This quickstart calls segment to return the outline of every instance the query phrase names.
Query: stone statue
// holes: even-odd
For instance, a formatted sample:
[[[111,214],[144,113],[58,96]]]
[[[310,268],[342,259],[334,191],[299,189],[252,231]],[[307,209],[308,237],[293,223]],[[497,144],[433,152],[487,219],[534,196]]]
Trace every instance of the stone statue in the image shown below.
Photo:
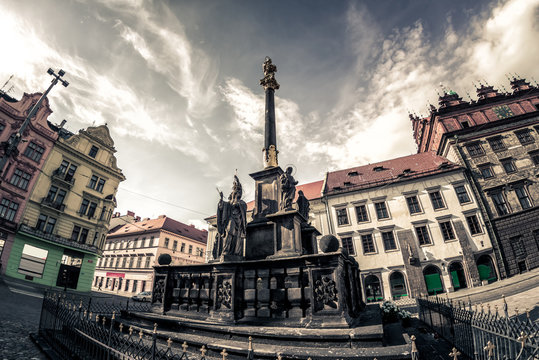
[[[280,87],[275,78],[275,72],[277,71],[277,67],[273,64],[271,58],[267,57],[266,56],[263,66],[264,78],[260,80],[260,85],[261,85],[266,89],[270,88],[276,90]]]
[[[292,173],[293,170],[292,167],[288,167],[284,173],[280,177],[281,191],[281,195],[280,210],[287,210],[292,209],[292,204],[295,196],[297,181],[293,178]]]
[[[214,247],[214,259],[222,255],[243,256],[243,243],[246,233],[246,214],[247,206],[245,202],[241,200],[242,194],[242,186],[235,174],[232,191],[229,196],[228,201],[223,201],[223,193],[219,192],[220,196],[220,200],[218,204],[217,215],[217,227],[218,233]]]
[[[299,213],[307,220],[309,219],[309,215],[310,205],[309,201],[304,195],[303,191],[301,189],[298,193],[298,197],[296,201]]]

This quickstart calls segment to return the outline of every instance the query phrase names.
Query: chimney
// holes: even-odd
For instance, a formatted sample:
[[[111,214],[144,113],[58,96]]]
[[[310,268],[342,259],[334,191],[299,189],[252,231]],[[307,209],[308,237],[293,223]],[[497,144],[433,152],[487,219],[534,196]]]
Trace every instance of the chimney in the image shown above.
[[[139,222],[141,219],[141,217],[139,216],[137,216],[133,219],[137,222]]]
[[[61,124],[59,126],[60,129],[63,128],[67,121],[68,120],[63,119],[61,122]]]
[[[127,213],[128,216],[130,216],[134,217],[135,216],[135,212],[131,211],[128,210]]]
[[[159,219],[165,218],[167,216],[165,215],[159,215],[158,218]]]

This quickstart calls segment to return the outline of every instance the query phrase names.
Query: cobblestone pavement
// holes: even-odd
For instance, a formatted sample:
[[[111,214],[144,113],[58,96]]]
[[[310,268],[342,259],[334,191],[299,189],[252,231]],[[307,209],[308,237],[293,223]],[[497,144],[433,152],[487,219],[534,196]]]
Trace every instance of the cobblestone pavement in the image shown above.
[[[6,285],[0,277],[0,360],[13,359],[46,359],[29,337],[30,332],[36,332],[38,327],[42,301],[39,297],[13,292]],[[31,293],[31,291],[26,292]]]

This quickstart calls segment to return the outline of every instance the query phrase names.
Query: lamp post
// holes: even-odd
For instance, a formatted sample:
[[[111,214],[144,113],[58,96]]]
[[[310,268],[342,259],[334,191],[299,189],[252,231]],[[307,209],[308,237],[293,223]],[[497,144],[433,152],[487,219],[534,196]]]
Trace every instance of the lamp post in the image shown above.
[[[49,75],[53,76],[50,86],[48,88],[34,105],[29,112],[27,116],[15,136],[11,136],[7,142],[3,144],[5,148],[4,153],[0,159],[0,176],[3,175],[4,169],[8,159],[11,155],[17,148],[22,139],[22,135],[30,122],[31,118],[35,115],[41,104],[53,87],[60,81],[65,88],[70,84],[65,80],[61,77],[65,75],[65,71],[59,70],[57,75],[50,67],[47,72]]]

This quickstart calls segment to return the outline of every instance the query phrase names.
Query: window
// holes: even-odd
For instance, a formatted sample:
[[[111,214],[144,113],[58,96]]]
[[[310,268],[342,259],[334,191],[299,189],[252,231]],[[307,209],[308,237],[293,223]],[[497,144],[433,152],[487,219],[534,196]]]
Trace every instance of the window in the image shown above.
[[[444,241],[447,241],[455,239],[455,235],[450,221],[444,221],[446,222],[441,222],[439,223],[442,234]]]
[[[534,165],[539,165],[539,151],[534,151],[529,153],[531,159]]]
[[[525,247],[522,241],[522,236],[518,236],[512,237],[509,239],[511,247],[516,258],[524,258],[528,255],[527,254]]]
[[[128,291],[129,290],[130,280],[131,279],[126,279],[125,282],[125,286],[124,291]]]
[[[151,264],[151,256],[147,256],[146,259],[145,264],[145,268],[149,268]]]
[[[389,218],[389,214],[385,202],[379,202],[374,204],[375,206],[377,216],[378,220],[385,219]]]
[[[46,219],[46,224],[45,222],[42,230],[43,232],[48,234],[52,234],[53,231],[57,220],[56,219],[56,218],[49,217],[45,217]]]
[[[346,249],[350,255],[355,255],[355,250],[353,244],[352,237],[342,237],[341,240],[343,249]]]
[[[165,248],[168,248],[169,244],[169,238],[165,238],[164,245]]]
[[[136,266],[137,268],[141,268],[142,256],[138,256],[137,258],[137,262]]]
[[[77,166],[73,164],[70,164],[65,177],[65,180],[71,182],[69,181],[73,181],[72,180],[77,168]]]
[[[488,164],[483,164],[485,165],[481,165],[478,167],[480,171],[483,178],[485,179],[494,177],[494,174],[490,165]]]
[[[421,208],[418,201],[417,196],[408,196],[410,197],[406,197],[406,200],[410,214],[414,214],[419,213],[421,212]]]
[[[172,250],[175,251],[177,250],[178,241],[176,239],[175,241],[174,239],[173,244]]]
[[[440,192],[439,191],[429,192],[429,196],[432,203],[433,207],[435,210],[445,208],[445,205],[442,197]]]
[[[481,227],[478,220],[476,215],[470,215],[465,217],[471,234],[474,235],[482,233]]]
[[[102,192],[104,187],[105,181],[104,179],[99,177],[96,175],[92,175],[92,176],[88,185],[88,187],[95,190],[99,192]]]
[[[514,186],[515,195],[516,194],[522,208],[523,209],[527,209],[532,207],[532,204],[527,192],[523,185],[519,185],[521,186]]]
[[[190,254],[192,254],[193,246],[191,245],[189,245],[188,252]]]
[[[347,210],[346,208],[342,208],[340,209],[336,209],[337,221],[338,225],[340,226],[349,224],[348,213],[347,215]]]
[[[89,230],[85,228],[82,228],[81,233],[79,238],[79,242],[83,244],[87,243],[86,242]]]
[[[185,251],[185,243],[182,242],[180,250],[183,254]]]
[[[137,284],[138,286],[137,282],[138,282],[137,280],[133,280],[133,284],[132,291],[134,294],[137,290]]]
[[[123,257],[122,259],[122,263],[121,267],[124,268],[126,268],[127,258],[128,257]]]
[[[464,185],[457,185],[459,186],[455,186],[455,191],[457,195],[458,199],[461,204],[467,203],[471,201]]]
[[[383,242],[385,251],[394,250],[398,249],[397,248],[396,243],[393,233],[393,231],[386,231],[381,233],[382,235]]]
[[[77,241],[79,237],[81,229],[82,228],[76,225],[75,225],[72,232],[71,239],[73,241]]]
[[[97,154],[99,149],[94,145],[93,145],[90,150],[89,155],[90,157],[95,158]]]
[[[18,272],[24,275],[32,277],[42,278],[43,273],[48,254],[48,250],[43,249],[29,245],[30,244],[25,244],[23,248],[18,268]]]
[[[89,203],[90,203],[89,200],[85,199],[83,199],[79,210],[79,214],[81,215],[85,215],[88,209]]]
[[[374,253],[377,251],[376,250],[372,234],[362,234],[361,237],[362,245],[364,254]]]
[[[0,201],[0,217],[12,222],[13,222],[18,209],[19,204],[5,198]]]
[[[516,135],[521,144],[525,145],[526,144],[533,143],[534,141],[534,139],[532,135],[531,134],[531,130],[529,129],[522,129],[524,130],[515,131],[515,135]]]
[[[115,260],[115,268],[118,268],[119,267],[120,259],[118,256]]]
[[[5,128],[5,125],[0,123],[0,133],[2,133]]]
[[[46,198],[46,201],[56,205],[62,205],[67,193],[66,191],[57,187],[53,185],[52,185]]]
[[[29,182],[31,178],[31,175],[19,169],[15,169],[15,170],[10,180],[10,184],[14,185],[24,190],[26,190],[28,187]]]
[[[479,142],[475,142],[477,143],[474,143],[466,145],[467,150],[470,156],[474,157],[477,156],[484,155],[484,151],[480,143]]]
[[[92,245],[91,243],[92,246],[96,246],[98,238],[98,234],[99,236],[98,232],[94,232],[94,237],[92,241]]]
[[[508,159],[501,160],[501,163],[506,173],[512,173],[516,171],[517,170],[514,163],[513,159],[510,158]]]
[[[101,178],[100,178],[97,184],[97,186],[95,190],[99,192],[103,192],[104,184],[105,184],[105,180]]]
[[[129,268],[133,268],[134,261],[134,257],[132,255],[129,259]]]
[[[426,245],[431,244],[431,241],[428,232],[427,226],[425,225],[423,226],[419,226],[415,227],[416,232],[418,239],[420,245]]]
[[[497,136],[492,138],[487,139],[493,151],[499,151],[504,150],[506,149],[505,145],[501,136]]]
[[[504,194],[500,191],[501,192],[496,192],[491,194],[491,197],[495,206],[497,212],[499,216],[502,216],[507,214],[510,212],[506,202]]]
[[[367,212],[366,205],[358,205],[355,207],[357,219],[358,222],[365,222],[369,221]]]
[[[23,155],[36,162],[39,162],[45,150],[44,148],[38,145],[33,142],[30,142],[26,148],[23,154]]]
[[[97,186],[98,177],[96,175],[92,175],[92,176],[89,183],[88,187],[93,188],[91,189],[95,189],[96,184]]]
[[[97,205],[95,202],[91,202],[88,209],[88,214],[87,214],[89,218],[92,218],[94,216],[97,206]]]

